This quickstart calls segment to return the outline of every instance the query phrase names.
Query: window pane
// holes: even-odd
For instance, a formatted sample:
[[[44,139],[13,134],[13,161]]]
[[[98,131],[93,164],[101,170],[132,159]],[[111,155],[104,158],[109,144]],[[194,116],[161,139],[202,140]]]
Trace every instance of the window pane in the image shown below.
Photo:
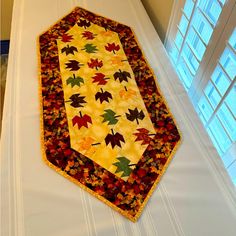
[[[193,1],[191,0],[186,0],[185,6],[184,7],[184,11],[186,15],[188,18],[189,19],[192,13],[192,12],[194,5]]]
[[[204,117],[200,111],[198,114],[201,120],[205,127],[206,124],[206,121]]]
[[[210,99],[209,100],[215,110],[216,107],[219,103],[221,99],[221,97],[217,91],[212,83],[212,82],[209,81],[207,86],[206,87],[204,91],[206,96]]]
[[[209,103],[205,97],[206,96],[202,96],[202,97],[199,102],[198,105],[198,106],[204,117],[207,122],[213,113],[213,110]]]
[[[224,5],[226,1],[227,0],[218,0]]]
[[[191,47],[192,45],[192,48],[195,54],[198,58],[200,61],[202,58],[206,48],[205,47],[198,35],[196,34],[192,28],[189,31],[188,35],[187,36],[187,40],[190,45]]]
[[[229,138],[224,130],[217,117],[215,117],[211,122],[209,125],[209,129],[210,129],[212,133],[215,138],[221,149],[224,153],[227,151],[231,144],[231,142]]]
[[[236,29],[235,29],[232,35],[229,40],[230,45],[236,50]]]
[[[190,69],[192,74],[195,75],[197,70],[199,66],[199,64],[192,52],[188,46],[189,45],[185,45],[183,49],[183,56],[185,60],[185,61],[188,65],[188,66]]]
[[[219,17],[222,10],[220,5],[217,0],[200,0],[199,5],[199,6],[211,20],[214,25],[216,25],[217,22]]]
[[[193,77],[192,76],[188,68],[185,64],[183,59],[181,58],[180,62],[177,67],[177,72],[178,72],[180,77],[183,82],[186,89],[190,89],[189,88],[191,85]]]
[[[183,35],[187,34],[186,33],[187,27],[189,22],[185,16],[183,15],[182,14],[181,20],[179,26],[180,29]]]
[[[218,143],[217,143],[215,138],[212,132],[208,127],[207,129],[208,135],[209,135],[212,141],[214,146],[221,157],[223,154],[223,153]]]
[[[221,68],[220,66],[217,66],[214,71],[211,77],[212,80],[215,85],[221,94],[223,96],[226,91],[227,90],[229,86],[231,81],[228,78],[224,73]]]
[[[212,27],[211,26],[204,16],[202,15],[198,9],[197,9],[194,15],[193,19],[192,24],[197,31],[201,36],[201,37],[205,43],[206,44],[208,44],[213,31]]]
[[[179,31],[178,31],[176,35],[175,42],[176,45],[179,50],[180,50],[181,46],[183,42],[183,38]]]
[[[235,117],[236,117],[236,86],[235,84],[226,98],[225,101],[226,103],[229,107]]]
[[[223,66],[225,70],[228,74],[231,79],[235,79],[234,78],[236,75],[236,57],[234,53],[228,48],[226,48],[223,53],[220,59],[220,62],[222,66]]]
[[[225,105],[226,104],[222,104],[218,112],[217,113],[218,116],[233,141],[236,141],[236,122],[235,120],[228,109]]]
[[[236,187],[236,162],[234,162],[227,170],[230,176],[233,181],[233,182]]]
[[[179,52],[175,45],[173,43],[170,54],[173,61],[175,64],[177,61],[177,57],[178,59]]]

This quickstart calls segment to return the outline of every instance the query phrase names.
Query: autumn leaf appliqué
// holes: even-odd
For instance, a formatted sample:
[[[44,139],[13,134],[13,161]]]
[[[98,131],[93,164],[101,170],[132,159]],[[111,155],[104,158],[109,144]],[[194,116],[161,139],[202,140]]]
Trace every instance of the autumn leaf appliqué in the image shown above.
[[[70,97],[68,101],[64,101],[66,102],[70,102],[71,103],[70,105],[75,108],[83,107],[84,106],[83,104],[87,102],[84,100],[85,96],[81,96],[78,92],[78,94],[74,94]]]
[[[118,157],[117,160],[119,161],[112,164],[118,168],[116,169],[115,173],[123,172],[121,176],[122,177],[126,177],[130,175],[132,171],[133,170],[129,167],[133,165],[132,163],[130,166],[129,162],[130,164],[130,160],[125,157],[121,156],[123,157]]]
[[[73,77],[69,77],[66,81],[68,86],[70,83],[71,85],[72,89],[75,85],[80,86],[81,83],[84,83],[84,79],[83,78],[79,76],[75,76],[75,74],[73,74]]]
[[[107,135],[105,138],[105,142],[107,146],[108,146],[110,143],[113,149],[116,146],[121,147],[121,142],[125,143],[124,137],[119,133],[118,132],[114,133],[113,129],[111,129],[112,133]]]
[[[62,48],[61,51],[63,54],[65,51],[66,55],[72,54],[73,56],[74,54],[74,52],[78,52],[77,48],[76,47],[67,45],[67,46]]]
[[[108,125],[115,125],[118,121],[118,119],[116,118],[120,117],[120,115],[116,115],[116,114],[113,110],[109,109],[106,109],[104,114],[100,116],[102,116],[104,118],[102,122],[103,122],[103,123],[108,121]]]
[[[129,113],[126,113],[126,118],[131,121],[132,121],[136,120],[137,124],[139,124],[139,120],[143,120],[145,116],[142,110],[140,111],[139,112],[137,108],[134,109],[132,110],[133,109],[128,109],[129,111]]]
[[[76,71],[80,69],[80,68],[84,65],[79,62],[75,60],[69,60],[69,62],[64,64],[66,65],[66,69],[70,69],[70,71]]]

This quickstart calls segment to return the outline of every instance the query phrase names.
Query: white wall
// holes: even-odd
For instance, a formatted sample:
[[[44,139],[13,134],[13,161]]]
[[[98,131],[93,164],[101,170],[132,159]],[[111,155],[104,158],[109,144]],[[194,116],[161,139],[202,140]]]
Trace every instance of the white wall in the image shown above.
[[[156,29],[158,34],[164,44],[164,42],[165,38],[168,27],[169,21],[174,0],[142,0],[142,2],[154,25]]]
[[[1,0],[1,25],[0,40],[5,40],[10,39],[10,34],[11,22],[12,12],[13,0]]]

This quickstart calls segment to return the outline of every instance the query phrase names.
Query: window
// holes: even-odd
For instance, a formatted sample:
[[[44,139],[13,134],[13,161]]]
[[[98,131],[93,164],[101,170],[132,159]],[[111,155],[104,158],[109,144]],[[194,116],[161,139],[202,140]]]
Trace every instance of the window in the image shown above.
[[[206,48],[209,42],[220,15],[225,2],[226,1],[210,0],[200,0],[196,1],[190,0],[186,0],[184,7],[182,11],[182,16],[180,22],[177,26],[177,31],[173,46],[170,51],[170,55],[175,66],[177,66],[177,71],[180,78],[183,83],[186,90],[190,88],[191,84],[206,50]]]
[[[175,6],[177,13],[172,20],[165,44],[167,51],[180,79],[190,98],[203,124],[223,162],[233,182],[236,187],[236,2],[232,0],[186,0],[184,1],[176,1]]]

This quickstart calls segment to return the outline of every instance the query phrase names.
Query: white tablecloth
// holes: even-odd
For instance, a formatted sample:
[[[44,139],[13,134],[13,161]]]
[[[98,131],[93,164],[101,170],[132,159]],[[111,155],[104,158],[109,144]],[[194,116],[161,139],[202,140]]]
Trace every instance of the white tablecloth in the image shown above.
[[[191,105],[183,88],[178,80],[166,54],[165,50],[140,1],[136,0],[89,0],[85,1],[61,0],[14,0],[14,6],[9,63],[1,142],[1,236],[15,235],[40,236],[70,236],[87,235],[110,236],[115,235],[124,236],[153,235],[170,236],[174,235],[205,236],[236,236],[236,220],[235,191],[225,171],[223,166]],[[158,81],[171,109],[182,132],[183,141],[168,169],[144,210],[138,222],[132,223],[106,205],[55,172],[46,166],[42,160],[40,148],[40,140],[38,84],[37,36],[63,16],[70,12],[74,6],[81,6],[97,13],[128,25],[133,28],[151,66],[154,70]]]

